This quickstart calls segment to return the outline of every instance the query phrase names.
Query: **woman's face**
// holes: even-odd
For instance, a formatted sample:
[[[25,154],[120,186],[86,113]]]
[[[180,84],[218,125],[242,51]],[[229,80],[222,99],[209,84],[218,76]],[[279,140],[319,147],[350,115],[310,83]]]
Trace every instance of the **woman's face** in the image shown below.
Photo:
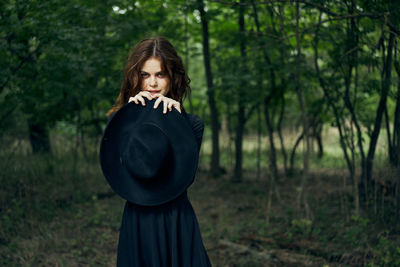
[[[169,84],[170,82],[167,74],[162,71],[161,62],[158,58],[150,57],[144,64],[140,71],[140,74],[142,78],[142,85],[141,90],[150,92],[152,95],[160,93],[165,96],[169,90]]]

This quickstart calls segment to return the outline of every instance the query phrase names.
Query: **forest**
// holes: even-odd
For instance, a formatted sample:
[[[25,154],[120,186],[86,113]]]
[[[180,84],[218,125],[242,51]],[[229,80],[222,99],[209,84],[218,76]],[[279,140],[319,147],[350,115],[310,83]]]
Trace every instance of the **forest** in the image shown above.
[[[106,114],[115,102],[120,90],[126,60],[135,45],[145,37],[165,36],[176,47],[190,77],[191,94],[184,101],[185,111],[200,116],[205,126],[195,183],[189,188],[189,196],[198,219],[205,247],[214,266],[400,266],[400,2],[385,0],[107,0],[5,0],[0,4],[0,266],[115,266],[117,245],[124,200],[112,191],[103,176],[99,162],[100,141],[107,122]]]

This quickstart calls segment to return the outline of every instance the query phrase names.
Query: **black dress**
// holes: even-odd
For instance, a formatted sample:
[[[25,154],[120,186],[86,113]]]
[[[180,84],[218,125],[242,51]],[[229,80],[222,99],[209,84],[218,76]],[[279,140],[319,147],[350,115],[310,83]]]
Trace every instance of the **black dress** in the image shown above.
[[[176,267],[180,266],[185,267],[200,267],[211,266],[207,253],[203,244],[198,222],[186,191],[175,199],[167,203],[156,206],[141,206],[127,201],[125,205],[121,226],[118,246],[117,267]],[[204,126],[203,122],[197,115],[184,114],[191,124],[194,133],[196,137],[199,149],[202,141]]]

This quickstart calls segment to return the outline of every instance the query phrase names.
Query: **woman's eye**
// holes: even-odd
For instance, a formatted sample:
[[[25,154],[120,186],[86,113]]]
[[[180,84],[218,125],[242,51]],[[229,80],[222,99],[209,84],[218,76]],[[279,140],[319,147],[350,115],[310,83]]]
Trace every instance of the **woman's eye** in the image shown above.
[[[141,75],[140,73],[141,77],[148,77],[148,73],[141,73]]]
[[[157,73],[157,77],[161,78],[165,76],[164,75],[163,73]]]

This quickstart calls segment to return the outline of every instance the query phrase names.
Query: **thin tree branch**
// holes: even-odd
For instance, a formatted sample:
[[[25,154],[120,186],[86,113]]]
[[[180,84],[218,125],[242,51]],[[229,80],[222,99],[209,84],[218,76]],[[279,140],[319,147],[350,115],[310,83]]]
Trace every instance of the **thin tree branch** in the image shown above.
[[[276,0],[262,1],[250,3],[242,3],[229,1],[217,0],[210,0],[208,1],[222,4],[235,6],[242,5],[250,5],[254,4],[259,5],[263,4],[282,3],[293,3],[298,2],[308,6],[312,6],[329,15],[334,16],[333,20],[338,20],[352,18],[362,17],[366,17],[378,20],[389,27],[390,31],[394,33],[395,35],[400,36],[400,31],[397,27],[387,20],[388,15],[392,12],[396,11],[397,9],[386,12],[381,14],[377,13],[367,13],[345,14],[339,14],[322,5],[321,5],[304,0],[300,0],[296,1],[292,0]]]

